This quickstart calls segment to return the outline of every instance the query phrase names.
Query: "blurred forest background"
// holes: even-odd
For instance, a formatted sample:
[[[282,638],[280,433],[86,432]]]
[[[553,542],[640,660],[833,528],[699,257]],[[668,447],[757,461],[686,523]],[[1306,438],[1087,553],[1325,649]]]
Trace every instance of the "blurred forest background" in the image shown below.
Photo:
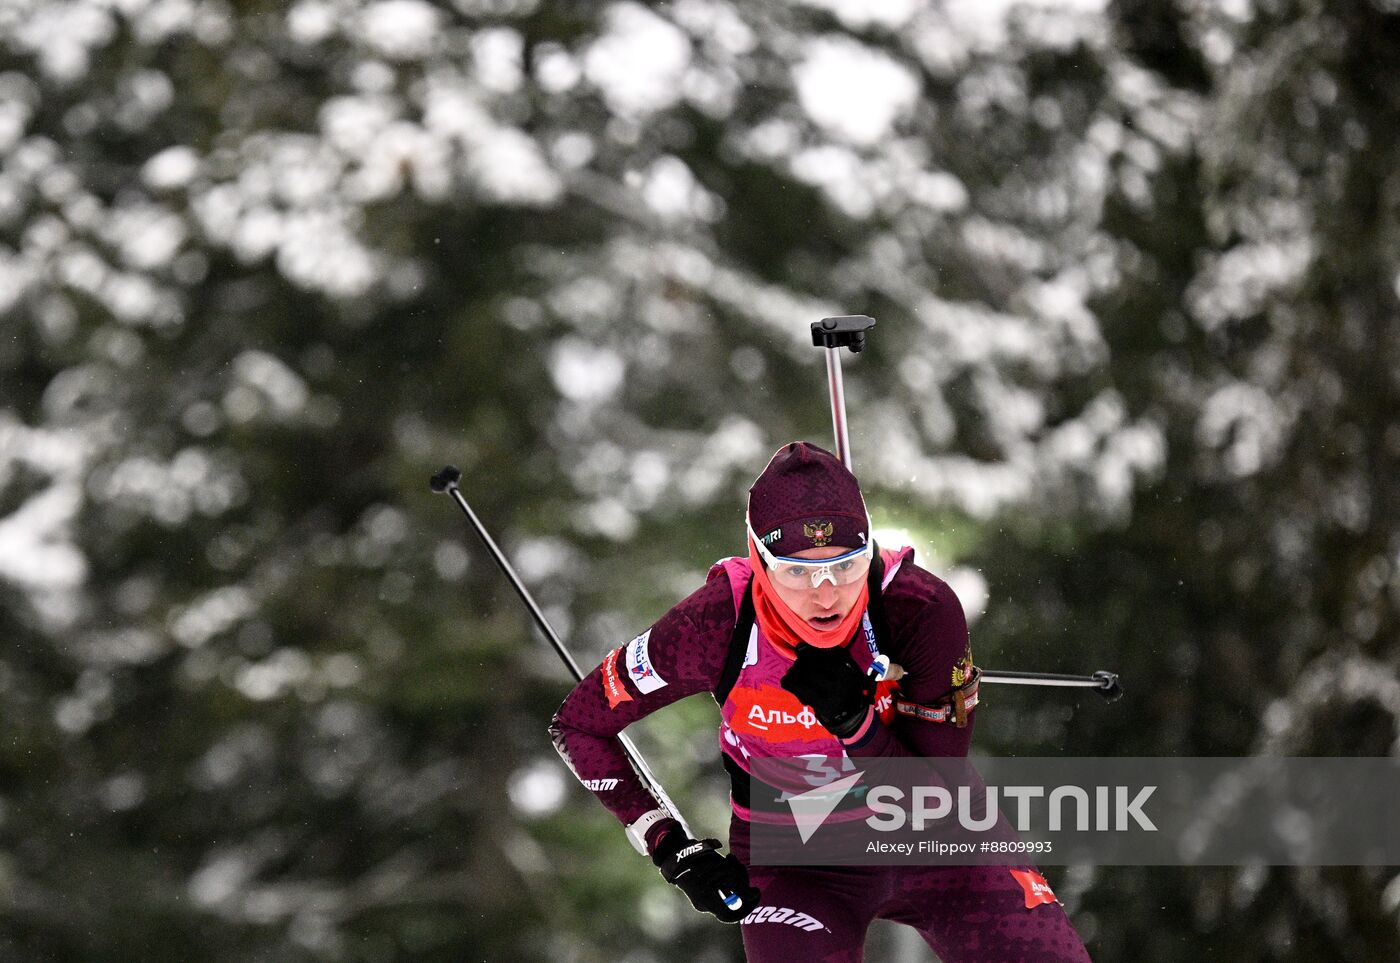
[[[780,443],[831,438],[823,371],[807,326],[826,314],[869,313],[880,321],[867,352],[846,365],[855,464],[880,527],[900,530],[965,599],[979,664],[1003,669],[1122,672],[1126,700],[1001,688],[987,693],[974,744],[980,752],[1029,755],[1395,755],[1400,714],[1400,3],[1395,0],[1040,0],[681,0],[656,5],[525,0],[3,0],[0,4],[0,959],[34,961],[733,960],[739,932],[690,911],[556,759],[544,729],[570,682],[453,506],[427,493],[427,476],[448,460],[464,468],[463,490],[588,666],[698,584],[710,561],[741,549],[743,491]],[[1400,883],[1393,870],[1068,868],[1048,874],[1099,961],[1400,960]],[[724,834],[726,806],[711,705],[694,698],[638,728],[653,768],[702,829]],[[870,958],[929,958],[892,931],[877,931]]]

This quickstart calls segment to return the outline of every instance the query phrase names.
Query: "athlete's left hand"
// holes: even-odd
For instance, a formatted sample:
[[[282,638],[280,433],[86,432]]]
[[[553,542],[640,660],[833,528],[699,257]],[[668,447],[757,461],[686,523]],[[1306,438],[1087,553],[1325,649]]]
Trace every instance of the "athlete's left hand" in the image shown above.
[[[859,729],[871,706],[876,687],[876,681],[861,670],[845,647],[821,648],[800,642],[796,648],[796,660],[781,680],[781,685],[814,711],[819,722],[839,739],[849,737]]]
[[[745,865],[732,853],[722,856],[718,852],[721,844],[715,839],[693,840],[678,826],[661,839],[651,858],[666,880],[683,891],[698,911],[711,913],[723,923],[737,923],[754,910],[761,896],[759,889],[751,885]]]

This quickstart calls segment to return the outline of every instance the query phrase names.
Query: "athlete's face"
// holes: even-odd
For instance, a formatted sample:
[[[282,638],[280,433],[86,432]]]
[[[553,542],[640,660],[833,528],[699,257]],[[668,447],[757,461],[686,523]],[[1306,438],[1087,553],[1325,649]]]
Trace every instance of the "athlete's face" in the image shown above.
[[[789,588],[770,580],[770,584],[778,595],[797,615],[817,628],[830,628],[851,611],[860,594],[864,580],[841,586],[833,585],[830,579],[823,579],[817,588]],[[789,557],[803,559],[823,559],[832,558],[851,552],[853,548],[833,546],[801,550]]]

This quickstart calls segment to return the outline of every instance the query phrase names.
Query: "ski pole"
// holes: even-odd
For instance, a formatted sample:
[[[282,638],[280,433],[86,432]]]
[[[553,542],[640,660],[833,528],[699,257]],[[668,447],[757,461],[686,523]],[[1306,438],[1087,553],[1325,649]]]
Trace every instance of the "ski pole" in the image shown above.
[[[1091,688],[1108,702],[1115,702],[1124,694],[1117,674],[1104,670],[1099,670],[1088,676],[1045,673],[987,670],[980,670],[980,681],[991,683],[1056,687]]]
[[[830,317],[811,324],[813,345],[825,348],[826,363],[837,454],[848,470],[853,470],[847,423],[840,354],[840,347],[848,347],[854,354],[862,351],[865,345],[866,332],[876,324],[873,318],[858,315]]]
[[[582,682],[584,676],[579,666],[550,624],[526,587],[461,493],[458,484],[461,478],[461,470],[448,464],[430,478],[430,488],[435,494],[447,493],[452,497],[530,612],[536,624],[569,670],[576,682]],[[620,733],[616,736],[627,759],[649,791],[689,837],[694,838],[687,823],[649,768],[639,751],[628,736]],[[738,894],[720,892],[726,906],[733,909],[742,902]]]
[[[856,315],[828,317],[811,324],[813,346],[825,348],[828,382],[837,454],[847,469],[853,471],[847,422],[840,354],[842,346],[857,354],[864,349],[867,334],[877,323],[869,316]],[[1088,676],[989,670],[981,670],[981,679],[989,683],[1092,688],[1110,704],[1123,696],[1123,691],[1116,673],[1100,670]]]

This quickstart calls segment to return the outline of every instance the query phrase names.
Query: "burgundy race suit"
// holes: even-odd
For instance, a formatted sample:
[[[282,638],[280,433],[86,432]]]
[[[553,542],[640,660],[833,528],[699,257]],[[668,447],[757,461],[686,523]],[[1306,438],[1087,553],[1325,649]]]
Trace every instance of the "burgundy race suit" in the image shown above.
[[[877,717],[858,739],[844,745],[819,724],[811,711],[778,684],[793,660],[771,644],[755,621],[739,673],[722,704],[719,748],[732,780],[730,849],[749,867],[752,881],[763,891],[760,905],[741,924],[746,953],[752,963],[783,960],[860,961],[866,928],[875,917],[913,925],[945,963],[1003,963],[1089,960],[1088,955],[1043,879],[1031,869],[1000,866],[949,866],[771,867],[751,865],[748,849],[748,774],[752,757],[966,756],[976,709],[966,714],[966,726],[934,723],[893,712],[893,696],[932,707],[964,681],[972,665],[965,617],[957,597],[946,583],[914,563],[912,548],[898,552],[882,551],[882,598],[889,636],[880,643],[882,652],[906,671],[898,685],[882,681],[876,693]],[[730,558],[716,564],[701,588],[672,608],[646,632],[612,652],[567,697],[550,726],[556,746],[577,777],[625,825],[631,825],[660,806],[632,770],[615,736],[631,723],[683,697],[717,690],[724,672],[740,602],[751,574],[748,559]],[[868,617],[848,649],[861,668],[869,666],[875,650]],[[652,849],[669,822],[654,824],[645,841]]]

